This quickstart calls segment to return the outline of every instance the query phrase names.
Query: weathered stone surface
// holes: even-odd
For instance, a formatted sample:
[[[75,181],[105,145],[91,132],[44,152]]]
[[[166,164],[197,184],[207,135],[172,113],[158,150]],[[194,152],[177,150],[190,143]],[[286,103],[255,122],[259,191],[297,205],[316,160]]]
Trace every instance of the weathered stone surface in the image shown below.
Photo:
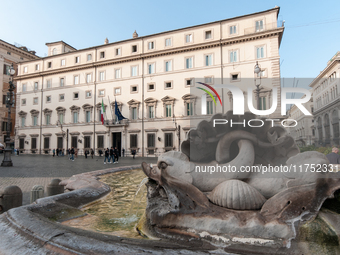
[[[217,205],[231,209],[240,210],[256,210],[261,209],[262,205],[264,204],[266,200],[262,194],[257,190],[246,183],[238,180],[228,180],[215,187],[212,191],[208,196],[211,202]]]

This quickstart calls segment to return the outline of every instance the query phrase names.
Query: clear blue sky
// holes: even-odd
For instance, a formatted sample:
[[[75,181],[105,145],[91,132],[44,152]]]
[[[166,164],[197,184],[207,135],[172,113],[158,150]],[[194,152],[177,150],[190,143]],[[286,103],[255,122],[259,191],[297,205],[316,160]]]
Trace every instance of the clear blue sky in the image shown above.
[[[315,78],[326,66],[327,61],[340,49],[340,0],[318,1],[316,5],[311,1],[302,0],[288,1],[263,0],[259,1],[219,1],[215,0],[205,1],[198,0],[194,1],[189,0],[157,1],[146,0],[138,1],[119,1],[99,0],[95,1],[83,0],[61,0],[57,1],[31,0],[0,0],[0,38],[10,43],[18,43],[36,51],[38,56],[45,56],[47,48],[44,43],[62,40],[79,49],[102,44],[107,36],[111,42],[132,38],[134,30],[141,36],[234,17],[270,9],[277,5],[281,7],[279,19],[285,20],[285,30],[280,50],[281,62],[281,77]]]

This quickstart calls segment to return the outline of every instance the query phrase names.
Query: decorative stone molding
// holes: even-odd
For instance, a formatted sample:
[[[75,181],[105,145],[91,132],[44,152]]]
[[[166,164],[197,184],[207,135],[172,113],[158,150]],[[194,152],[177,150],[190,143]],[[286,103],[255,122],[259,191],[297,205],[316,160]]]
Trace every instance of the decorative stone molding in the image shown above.
[[[20,138],[25,138],[26,136],[26,134],[22,133],[17,136]]]
[[[33,108],[30,112],[32,116],[38,116],[39,115],[39,111],[34,109]]]
[[[140,103],[140,102],[136,100],[133,99],[127,102],[128,106],[129,104],[129,109],[131,109],[133,107],[137,107],[138,110]]]
[[[44,114],[47,115],[52,113],[52,110],[47,108],[46,107],[43,111]]]
[[[164,132],[171,131],[176,131],[176,128],[172,128],[168,127],[170,128],[164,128],[160,129]]]
[[[69,108],[72,112],[77,111],[79,112],[80,108],[81,107],[77,106],[74,105]]]
[[[80,135],[80,132],[76,131],[77,132],[71,132],[69,133],[71,136]]]
[[[56,110],[58,114],[63,113],[67,112],[66,111],[66,108],[60,106],[56,108]]]
[[[39,134],[30,134],[30,137],[39,137]]]
[[[46,133],[42,134],[44,137],[51,137],[53,135],[50,133]]]
[[[132,129],[134,130],[128,130],[128,133],[138,133],[142,130],[136,129]]]
[[[19,117],[26,117],[27,116],[27,112],[21,111],[18,113]]]
[[[62,137],[66,134],[62,132],[59,132],[54,134],[58,137]]]
[[[145,129],[145,132],[157,132],[158,130],[159,129],[154,129],[150,128],[152,129]]]
[[[81,107],[85,110],[91,110],[92,112],[93,106],[89,104],[85,104]]]
[[[91,131],[85,131],[81,133],[84,135],[92,135],[94,133]]]
[[[148,106],[156,106],[158,100],[150,97],[150,98],[145,99],[144,101],[147,107]]]
[[[105,134],[109,132],[105,131],[97,131],[94,133],[99,134]]]

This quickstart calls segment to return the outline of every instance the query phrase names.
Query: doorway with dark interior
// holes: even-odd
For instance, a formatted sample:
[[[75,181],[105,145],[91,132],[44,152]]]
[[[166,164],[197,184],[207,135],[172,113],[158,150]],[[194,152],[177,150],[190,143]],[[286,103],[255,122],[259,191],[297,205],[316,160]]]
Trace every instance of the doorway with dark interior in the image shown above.
[[[121,157],[121,132],[112,132],[112,145],[115,149],[116,146],[119,152],[119,157]]]

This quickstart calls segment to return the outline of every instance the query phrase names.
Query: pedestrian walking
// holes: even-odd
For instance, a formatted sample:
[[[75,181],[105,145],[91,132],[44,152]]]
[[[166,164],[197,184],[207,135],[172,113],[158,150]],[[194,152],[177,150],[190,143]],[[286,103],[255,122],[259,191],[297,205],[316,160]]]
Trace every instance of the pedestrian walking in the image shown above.
[[[71,154],[71,158],[70,158],[73,162],[74,160],[74,156],[75,152],[74,147],[72,147],[70,152]]]
[[[94,152],[94,151],[91,147],[91,157],[93,160]]]
[[[123,147],[122,152],[122,157],[125,157],[125,149]]]
[[[85,154],[84,152],[85,156],[86,160],[87,158],[87,156],[89,152],[87,151],[89,150],[85,150]]]
[[[118,163],[119,156],[119,152],[116,146],[114,150],[115,163]]]
[[[115,163],[114,154],[114,152],[113,145],[109,151],[110,155],[109,153],[110,157],[111,160],[112,158],[112,163]]]
[[[136,151],[135,149],[131,149],[133,150],[131,151],[133,156],[133,159],[135,159]]]
[[[59,147],[58,149],[57,147],[56,152],[57,157],[59,157]]]
[[[53,154],[53,158],[55,156],[55,152],[56,152],[54,148],[52,152]]]
[[[104,164],[106,164],[106,160],[108,160],[108,163],[110,163],[110,159],[109,152],[110,154],[109,148],[107,148],[104,153],[104,157],[105,155],[104,160]]]

